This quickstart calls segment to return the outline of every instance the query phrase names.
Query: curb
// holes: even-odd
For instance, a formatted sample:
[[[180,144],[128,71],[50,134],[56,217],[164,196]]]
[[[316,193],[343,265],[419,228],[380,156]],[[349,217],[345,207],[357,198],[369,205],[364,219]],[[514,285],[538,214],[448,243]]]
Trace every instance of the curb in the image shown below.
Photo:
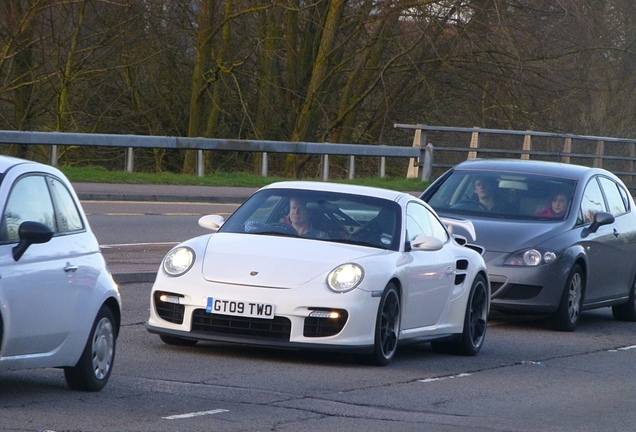
[[[137,272],[113,273],[112,275],[113,279],[118,285],[132,283],[154,283],[157,273],[156,271],[141,271]]]
[[[243,196],[211,196],[173,195],[133,194],[105,193],[78,193],[78,198],[82,201],[129,201],[152,202],[195,202],[216,203],[227,204],[244,202],[247,198]]]

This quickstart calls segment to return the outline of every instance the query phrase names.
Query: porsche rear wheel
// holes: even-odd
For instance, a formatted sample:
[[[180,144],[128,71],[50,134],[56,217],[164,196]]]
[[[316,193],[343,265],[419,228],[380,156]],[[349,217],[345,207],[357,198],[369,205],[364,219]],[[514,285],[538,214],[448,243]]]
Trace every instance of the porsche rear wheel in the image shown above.
[[[397,349],[399,337],[401,314],[401,303],[398,290],[395,284],[391,282],[386,287],[381,298],[376,319],[374,350],[371,356],[371,360],[373,364],[383,366],[389,364],[393,358]]]
[[[462,355],[467,356],[474,356],[479,352],[485,339],[487,324],[489,297],[489,293],[487,283],[484,276],[480,275],[475,278],[472,285],[469,298],[467,303],[462,333],[447,339],[430,342],[433,349],[438,352]]]

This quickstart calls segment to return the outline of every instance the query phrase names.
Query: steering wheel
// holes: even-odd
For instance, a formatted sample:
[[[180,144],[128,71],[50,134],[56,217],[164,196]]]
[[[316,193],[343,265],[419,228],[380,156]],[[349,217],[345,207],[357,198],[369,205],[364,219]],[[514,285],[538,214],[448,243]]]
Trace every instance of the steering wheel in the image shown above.
[[[267,224],[268,229],[272,229],[275,231],[282,232],[280,233],[287,234],[297,236],[298,234],[295,229],[291,226],[284,223],[278,222],[274,222],[276,223],[271,223]]]
[[[478,201],[470,200],[461,200],[456,204],[450,207],[455,210],[481,211],[488,211],[488,209],[485,205]]]

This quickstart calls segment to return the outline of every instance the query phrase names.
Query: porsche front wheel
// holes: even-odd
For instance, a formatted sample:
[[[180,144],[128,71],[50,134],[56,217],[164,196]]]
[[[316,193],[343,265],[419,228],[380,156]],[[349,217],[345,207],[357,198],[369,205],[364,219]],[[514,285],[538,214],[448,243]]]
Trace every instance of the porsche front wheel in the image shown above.
[[[391,282],[386,287],[381,298],[376,319],[374,345],[374,349],[371,358],[372,363],[382,366],[389,364],[393,358],[397,349],[399,337],[401,314],[401,303],[399,294],[396,285]]]

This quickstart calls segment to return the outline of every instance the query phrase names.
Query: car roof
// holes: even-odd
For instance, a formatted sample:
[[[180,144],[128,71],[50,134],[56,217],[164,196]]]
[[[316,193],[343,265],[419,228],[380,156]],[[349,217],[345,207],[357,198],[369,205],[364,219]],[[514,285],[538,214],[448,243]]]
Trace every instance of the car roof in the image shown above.
[[[452,169],[457,170],[507,171],[514,173],[534,174],[556,176],[566,178],[577,179],[586,173],[591,171],[596,172],[606,172],[605,170],[578,165],[556,162],[531,160],[513,159],[472,159],[460,163]]]
[[[12,167],[21,164],[35,163],[24,159],[8,156],[0,156],[0,173],[4,173]]]
[[[406,193],[373,187],[336,183],[312,181],[284,181],[270,184],[261,189],[299,189],[319,191],[346,193],[358,195],[362,195],[386,199],[396,201],[403,197],[415,198]]]

